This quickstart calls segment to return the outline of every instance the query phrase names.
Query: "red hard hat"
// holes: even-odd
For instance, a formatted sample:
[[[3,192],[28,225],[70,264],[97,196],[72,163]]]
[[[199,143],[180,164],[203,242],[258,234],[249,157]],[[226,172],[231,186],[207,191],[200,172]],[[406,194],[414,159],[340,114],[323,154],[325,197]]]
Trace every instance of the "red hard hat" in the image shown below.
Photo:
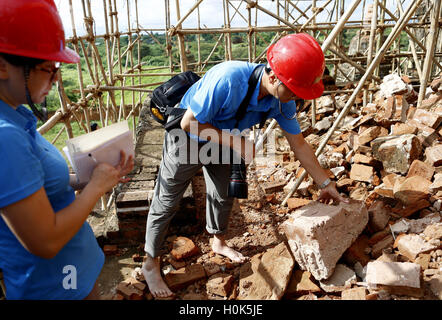
[[[15,55],[46,60],[70,63],[78,63],[80,59],[77,53],[69,48],[65,47],[65,36],[61,19],[53,0],[0,0],[0,52]]]
[[[323,52],[317,41],[311,35],[304,33],[291,34],[284,37],[270,47],[267,52],[267,59],[270,66],[278,78],[295,94],[302,99],[309,100],[317,98],[322,95],[324,88],[322,81],[322,77],[325,66],[325,61]]]

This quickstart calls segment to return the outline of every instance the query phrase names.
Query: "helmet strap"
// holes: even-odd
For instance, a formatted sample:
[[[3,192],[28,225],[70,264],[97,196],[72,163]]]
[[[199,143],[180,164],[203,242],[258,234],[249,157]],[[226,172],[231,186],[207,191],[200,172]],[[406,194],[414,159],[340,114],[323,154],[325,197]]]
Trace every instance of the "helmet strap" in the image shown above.
[[[287,117],[282,110],[282,106],[281,102],[279,98],[278,90],[279,86],[283,84],[281,80],[277,79],[279,80],[279,83],[276,89],[276,93],[279,105],[279,110],[281,114],[282,114],[284,118],[288,120],[292,120],[296,118],[296,113],[291,117]]]
[[[40,119],[41,121],[46,122],[48,118],[46,103],[46,96],[43,103],[41,107],[42,111],[39,111],[33,102],[30,93],[28,86],[28,82],[30,73],[30,69],[29,65],[25,65],[24,68],[25,86],[25,90],[27,102],[36,117]]]

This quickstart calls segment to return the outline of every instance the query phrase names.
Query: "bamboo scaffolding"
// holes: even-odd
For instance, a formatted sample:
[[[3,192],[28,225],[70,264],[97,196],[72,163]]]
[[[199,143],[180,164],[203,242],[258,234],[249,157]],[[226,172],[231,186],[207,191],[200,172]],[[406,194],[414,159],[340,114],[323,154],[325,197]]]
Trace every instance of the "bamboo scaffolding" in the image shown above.
[[[359,0],[348,1],[310,0],[312,1],[276,0],[273,6],[268,6],[269,1],[235,0],[196,0],[185,8],[183,1],[175,0],[176,18],[173,23],[170,14],[170,0],[164,0],[165,28],[142,27],[139,22],[139,4],[147,0],[125,0],[125,6],[128,28],[121,31],[117,0],[102,0],[103,12],[92,12],[90,0],[80,1],[86,33],[79,36],[74,20],[73,0],[68,0],[73,36],[66,40],[83,59],[77,66],[79,101],[69,101],[62,85],[57,87],[61,107],[38,131],[46,133],[58,122],[64,123],[65,130],[70,134],[70,120],[77,121],[82,129],[89,130],[90,109],[97,108],[102,126],[121,119],[127,119],[132,116],[132,124],[136,125],[135,115],[141,106],[145,97],[166,78],[191,68],[202,75],[207,66],[220,62],[215,52],[223,51],[225,60],[244,60],[235,56],[232,32],[247,37],[247,60],[251,62],[264,62],[267,48],[284,35],[293,32],[308,32],[318,39],[325,37],[321,47],[325,47],[326,63],[335,66],[334,78],[340,69],[345,82],[351,82],[357,72],[362,74],[373,60],[373,55],[378,53],[384,43],[383,33],[388,29],[394,29],[404,16],[401,1],[397,0],[395,14],[388,9],[386,0],[363,1]],[[403,30],[409,41],[409,50],[401,48],[396,36],[394,45],[386,49],[382,56],[392,62],[392,71],[404,74],[418,82],[420,96],[425,87],[438,70],[442,70],[440,46],[437,34],[440,17],[440,1],[431,0],[429,10],[425,10],[421,16],[405,23]],[[361,55],[349,55],[342,43],[344,33],[364,29],[370,32],[369,49]],[[164,53],[168,58],[168,64],[163,66],[149,66],[146,62],[142,62],[141,45],[145,38],[153,39],[154,43],[164,49]],[[201,27],[200,9],[209,3],[218,3],[224,16],[224,24],[220,27]],[[197,62],[188,63],[186,53],[187,35],[197,38]],[[207,57],[201,53],[201,37],[206,34],[219,35]],[[94,14],[104,16],[104,34],[96,34]],[[258,11],[274,19],[274,24],[264,26],[258,22]],[[373,2],[373,11],[380,14],[370,20],[365,19],[365,7]],[[372,74],[366,76],[368,81],[380,82],[379,63]],[[196,14],[198,22],[196,27],[182,27]],[[350,17],[357,7],[362,7],[362,19]],[[269,32],[275,32],[270,44],[263,35]],[[327,19],[319,21],[318,17],[323,10],[327,10]],[[364,104],[368,101],[369,90],[364,85]],[[350,74],[342,68],[343,62],[351,66]],[[145,77],[158,77],[145,85]],[[408,61],[415,63],[416,68],[408,69]],[[418,39],[417,32],[424,33],[424,39]],[[177,47],[179,59],[172,57]],[[128,39],[127,45],[122,45],[123,37]],[[361,38],[358,38],[357,49],[359,53]],[[122,95],[118,104],[115,100],[117,95]],[[165,38],[158,38],[157,33],[163,33]],[[418,80],[414,75],[407,72],[417,72]],[[258,43],[266,48],[258,50]],[[61,135],[61,130],[56,134],[57,140]],[[126,103],[132,107],[126,111]],[[161,69],[170,69],[162,74]],[[241,24],[233,25],[237,19]],[[332,92],[346,92],[341,89]],[[104,50],[97,50],[103,45]]]
[[[352,95],[351,95],[332,126],[328,131],[325,136],[322,137],[321,142],[315,153],[316,157],[320,154],[330,138],[337,128],[342,120],[347,114],[354,102],[361,89],[363,88],[365,82],[374,70],[379,64],[384,54],[386,49],[390,47],[393,41],[396,39],[419,5],[424,0],[416,0],[415,2],[411,3],[407,10],[401,17],[376,55],[366,72],[360,80]],[[288,200],[293,194],[307,175],[307,171],[303,170],[303,172],[285,198],[282,203],[282,207],[286,205]]]
[[[437,64],[437,60],[433,58],[435,47],[439,29],[439,20],[440,14],[441,2],[440,0],[435,2],[432,11],[430,15],[431,19],[431,26],[429,34],[427,38],[427,52],[425,58],[422,72],[422,76],[421,80],[417,106],[420,107],[424,98],[426,91],[427,84],[430,74],[432,70],[432,66],[433,62]]]

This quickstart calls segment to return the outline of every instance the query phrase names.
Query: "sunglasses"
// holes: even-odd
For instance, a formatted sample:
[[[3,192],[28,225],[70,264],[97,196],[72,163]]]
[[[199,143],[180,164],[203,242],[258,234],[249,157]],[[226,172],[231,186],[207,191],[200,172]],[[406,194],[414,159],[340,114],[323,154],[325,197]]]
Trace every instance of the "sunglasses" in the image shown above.
[[[35,67],[35,69],[41,71],[49,73],[51,76],[50,81],[53,82],[59,69],[60,69],[60,62],[56,62],[55,64],[56,65],[51,68],[53,69],[49,69],[41,67]]]

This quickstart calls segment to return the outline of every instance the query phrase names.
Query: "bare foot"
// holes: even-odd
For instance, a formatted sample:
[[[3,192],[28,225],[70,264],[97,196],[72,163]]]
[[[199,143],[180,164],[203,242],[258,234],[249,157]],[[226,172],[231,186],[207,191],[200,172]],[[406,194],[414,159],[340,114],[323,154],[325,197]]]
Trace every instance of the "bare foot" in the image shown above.
[[[174,294],[168,287],[164,281],[161,276],[160,269],[160,264],[159,257],[155,258],[150,257],[149,254],[146,254],[146,260],[142,267],[142,272],[146,281],[150,291],[154,298],[165,298],[173,296]]]
[[[212,249],[214,253],[219,254],[225,256],[231,260],[235,263],[240,263],[244,262],[248,259],[245,257],[239,252],[233,249],[227,245],[223,237],[218,235],[214,235],[214,237],[212,245]]]

